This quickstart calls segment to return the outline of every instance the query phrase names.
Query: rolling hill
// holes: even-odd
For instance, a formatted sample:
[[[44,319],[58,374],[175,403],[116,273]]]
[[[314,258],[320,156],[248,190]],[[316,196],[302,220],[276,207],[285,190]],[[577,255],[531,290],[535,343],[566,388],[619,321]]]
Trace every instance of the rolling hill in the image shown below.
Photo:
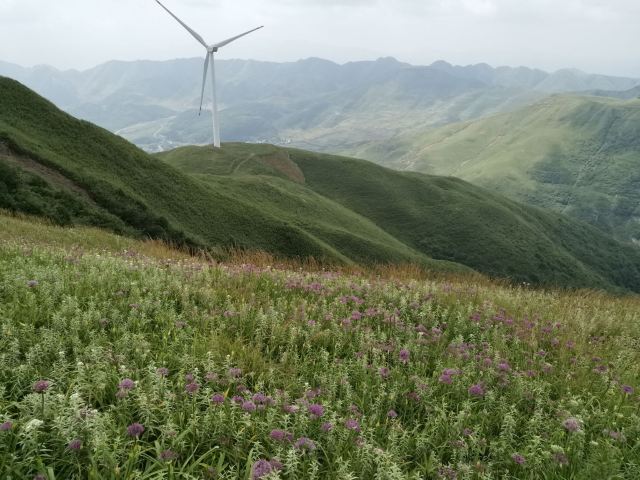
[[[203,180],[218,183],[221,176],[267,175],[290,179],[323,196],[328,197],[378,225],[408,246],[431,257],[460,263],[492,276],[507,277],[524,282],[576,285],[576,278],[602,274],[615,264],[616,275],[636,277],[635,261],[640,255],[634,248],[622,246],[594,228],[559,215],[520,205],[505,198],[457,179],[392,171],[365,161],[264,145],[227,144],[222,151],[214,154],[206,147],[185,147],[157,155],[164,161]],[[626,253],[619,257],[609,255],[618,251]],[[281,158],[275,163],[273,157]]]
[[[417,135],[408,135],[386,144],[384,149],[370,147],[359,154],[397,168],[442,175],[453,175],[499,192],[519,201],[555,210],[588,222],[624,241],[640,241],[640,99],[625,101],[599,97],[554,96],[531,106],[471,122],[452,125]]]
[[[215,154],[208,148],[189,147],[172,151],[158,157],[150,156],[119,137],[86,122],[75,119],[15,81],[0,78],[0,141],[3,145],[0,157],[0,207],[45,216],[64,224],[88,224],[131,235],[158,238],[196,248],[229,248],[259,249],[290,257],[310,256],[333,263],[417,263],[436,270],[474,270],[497,277],[538,284],[640,291],[640,251],[621,244],[591,226],[517,203],[460,180],[390,170],[365,161],[263,145],[229,144]]]

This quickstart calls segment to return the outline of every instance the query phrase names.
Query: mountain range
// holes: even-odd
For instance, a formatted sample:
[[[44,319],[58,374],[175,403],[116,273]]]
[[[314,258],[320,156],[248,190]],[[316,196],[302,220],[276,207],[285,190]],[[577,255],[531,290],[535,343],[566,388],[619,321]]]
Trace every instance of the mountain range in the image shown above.
[[[64,113],[48,101],[14,80],[0,77],[0,208],[46,217],[63,225],[88,224],[136,237],[152,237],[219,256],[227,248],[260,249],[285,257],[313,257],[328,263],[415,263],[436,271],[477,271],[490,276],[540,285],[640,291],[640,250],[612,239],[602,231],[577,220],[524,205],[459,179],[391,170],[367,161],[268,145],[229,143],[216,153],[208,147],[186,147],[153,156],[108,131]]]
[[[429,66],[413,66],[390,58],[341,64],[311,57],[297,62],[277,63],[243,60],[223,60],[219,62],[218,74],[222,114],[222,138],[231,141],[267,142],[343,154],[354,154],[373,140],[386,140],[407,132],[473,119],[530,104],[552,93],[593,91],[606,92],[630,92],[640,84],[638,79],[593,75],[570,69],[550,73],[530,68],[493,67],[483,64],[462,67],[439,61]],[[160,62],[145,61],[127,62],[112,61],[85,71],[61,71],[45,66],[26,68],[0,62],[0,74],[18,80],[73,115],[90,121],[119,134],[148,151],[159,151],[187,144],[204,144],[209,140],[210,118],[208,112],[198,117],[202,60],[195,58]]]

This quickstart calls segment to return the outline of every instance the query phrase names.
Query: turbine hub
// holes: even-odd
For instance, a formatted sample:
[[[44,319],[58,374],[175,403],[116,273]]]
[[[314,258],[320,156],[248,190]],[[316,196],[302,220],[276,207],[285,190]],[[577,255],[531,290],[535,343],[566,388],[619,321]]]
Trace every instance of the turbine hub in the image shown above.
[[[218,49],[217,47],[209,46],[211,47],[207,47],[209,48],[207,49],[209,53],[215,53],[219,50]]]

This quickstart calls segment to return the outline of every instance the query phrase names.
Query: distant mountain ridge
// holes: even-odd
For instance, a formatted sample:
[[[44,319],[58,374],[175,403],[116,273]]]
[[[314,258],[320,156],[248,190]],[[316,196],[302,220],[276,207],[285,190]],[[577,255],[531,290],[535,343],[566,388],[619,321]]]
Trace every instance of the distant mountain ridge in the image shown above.
[[[231,141],[263,141],[307,147],[322,151],[352,153],[372,138],[390,138],[411,128],[443,125],[508,110],[531,103],[551,93],[586,91],[624,91],[636,87],[640,82],[636,79],[587,74],[573,70],[562,70],[550,74],[538,69],[503,67],[494,68],[486,64],[455,66],[440,60],[429,66],[415,66],[390,58],[342,64],[316,58],[309,58],[298,62],[280,63],[245,60],[221,60],[218,68],[224,139]],[[195,111],[199,102],[202,59],[194,58],[160,62],[144,61],[128,62],[112,61],[84,71],[61,71],[45,66],[26,68],[0,62],[0,74],[20,81],[73,115],[93,122],[121,135],[148,150],[155,151],[189,143],[201,144],[209,141],[209,113],[198,117]]]

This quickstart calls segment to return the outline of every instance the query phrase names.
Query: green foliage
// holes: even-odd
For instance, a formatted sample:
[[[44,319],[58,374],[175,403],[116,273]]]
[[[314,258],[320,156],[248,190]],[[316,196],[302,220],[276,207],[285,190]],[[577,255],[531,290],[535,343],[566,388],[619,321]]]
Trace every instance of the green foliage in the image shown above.
[[[614,298],[587,292],[565,293],[469,282],[463,276],[447,282],[283,269],[246,265],[203,263],[178,253],[94,230],[53,227],[0,216],[0,477],[9,480],[35,477],[75,479],[181,478],[258,479],[257,461],[277,460],[281,465],[270,478],[295,479],[550,478],[638,478],[640,356],[636,345],[640,330],[638,298]],[[127,428],[137,422],[145,428],[137,438],[128,434]],[[41,393],[34,388],[41,379],[49,382]],[[305,437],[315,448],[295,447]],[[311,404],[323,406],[314,416]]]

